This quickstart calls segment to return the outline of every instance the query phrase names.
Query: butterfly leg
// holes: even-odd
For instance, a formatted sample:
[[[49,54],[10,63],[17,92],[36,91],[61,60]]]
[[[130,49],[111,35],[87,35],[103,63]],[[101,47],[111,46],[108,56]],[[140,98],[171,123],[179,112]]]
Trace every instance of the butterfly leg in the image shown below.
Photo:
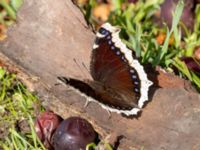
[[[108,117],[110,120],[111,116],[111,112],[110,111],[106,109],[106,110],[108,114]]]
[[[84,103],[84,107],[87,107],[92,100],[92,98],[91,97],[87,97],[86,100],[85,105]]]

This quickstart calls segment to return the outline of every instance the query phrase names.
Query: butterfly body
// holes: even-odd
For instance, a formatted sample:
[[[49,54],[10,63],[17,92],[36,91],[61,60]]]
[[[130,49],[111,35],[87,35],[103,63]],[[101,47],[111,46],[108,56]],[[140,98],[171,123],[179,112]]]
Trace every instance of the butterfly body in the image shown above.
[[[95,41],[93,48],[91,59],[91,63],[90,68],[91,74],[94,80],[88,80],[82,81],[75,79],[70,79],[63,77],[59,77],[60,80],[78,90],[84,93],[88,96],[93,97],[92,101],[96,102],[106,109],[112,112],[122,113],[126,115],[134,115],[138,113],[143,106],[144,102],[148,100],[148,89],[152,82],[148,80],[143,68],[140,64],[137,59],[134,59],[132,55],[132,51],[125,46],[121,41],[119,37],[119,28],[112,26],[108,23],[105,23],[100,29],[97,33]]]

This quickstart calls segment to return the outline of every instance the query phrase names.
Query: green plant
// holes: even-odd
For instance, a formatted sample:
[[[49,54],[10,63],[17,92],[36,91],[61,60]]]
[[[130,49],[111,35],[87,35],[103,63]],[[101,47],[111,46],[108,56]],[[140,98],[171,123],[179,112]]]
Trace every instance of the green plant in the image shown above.
[[[15,75],[9,73],[5,70],[1,68],[0,69],[0,129],[4,132],[1,132],[0,139],[0,146],[4,149],[11,149],[15,150],[22,149],[44,149],[43,145],[41,143],[38,139],[34,130],[33,125],[33,121],[35,114],[36,116],[36,111],[43,111],[43,109],[40,105],[40,103],[37,98],[33,95],[17,80]],[[29,132],[21,132],[17,127],[19,122],[24,120],[29,123],[26,124],[27,128],[29,128]]]
[[[171,30],[166,25],[162,28],[154,21],[156,12],[160,10],[160,5],[164,0],[154,0],[150,1],[146,0],[141,0],[134,4],[127,3],[127,1],[123,0],[112,0],[112,10],[107,21],[114,25],[120,26],[121,30],[120,35],[124,43],[130,48],[134,50],[137,58],[143,63],[151,63],[154,67],[158,65],[162,67],[171,72],[173,72],[175,66],[179,71],[179,75],[186,77],[199,89],[200,88],[199,83],[200,77],[194,72],[188,70],[187,66],[183,67],[182,60],[178,61],[180,57],[187,56],[192,56],[195,47],[200,45],[200,5],[196,6],[195,14],[196,20],[195,18],[194,31],[192,32],[188,31],[188,30],[180,20],[183,11],[184,5],[184,1],[182,0],[179,1],[174,12]],[[92,11],[93,7],[97,5],[97,2],[90,0],[90,9],[86,11],[88,15],[87,17],[89,22],[96,25],[96,23],[93,18]],[[163,33],[166,35],[163,44],[158,44],[157,37],[161,31]],[[186,34],[183,38],[181,34],[180,26],[184,28]],[[169,44],[170,39],[173,38],[173,43]],[[185,72],[190,72],[190,76],[188,73]]]

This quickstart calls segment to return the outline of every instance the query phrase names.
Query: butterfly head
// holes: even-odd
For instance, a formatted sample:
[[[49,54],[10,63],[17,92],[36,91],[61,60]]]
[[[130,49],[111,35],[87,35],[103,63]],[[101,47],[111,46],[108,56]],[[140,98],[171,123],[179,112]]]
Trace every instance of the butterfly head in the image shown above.
[[[104,23],[99,30],[98,33],[102,35],[102,36],[106,36],[111,33],[119,33],[121,29],[117,26],[113,26],[109,23]]]

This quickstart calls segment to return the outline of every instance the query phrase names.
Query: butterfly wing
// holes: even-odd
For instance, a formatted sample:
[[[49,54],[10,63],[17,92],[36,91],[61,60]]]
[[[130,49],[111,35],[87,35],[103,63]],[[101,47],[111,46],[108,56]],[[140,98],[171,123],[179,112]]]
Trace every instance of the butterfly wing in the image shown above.
[[[86,95],[94,98],[92,101],[96,102],[104,108],[112,112],[122,113],[126,115],[134,115],[138,113],[142,107],[144,103],[148,98],[148,89],[152,82],[148,80],[143,68],[138,61],[132,57],[132,51],[125,46],[121,41],[119,37],[119,29],[110,25],[109,23],[105,23],[100,29],[97,35],[93,49],[90,68],[92,77],[93,77],[94,81],[82,81],[75,79],[70,78],[58,77],[61,81],[73,87]]]
[[[142,108],[143,104],[147,99],[148,95],[148,89],[152,82],[148,80],[143,68],[136,59],[133,59],[132,55],[132,51],[125,46],[121,41],[119,37],[119,30],[115,27],[114,27],[107,23],[102,26],[97,34],[97,35],[93,49],[91,65],[91,73],[94,80],[99,82],[103,84],[107,89],[112,89],[116,93],[120,93],[120,98],[116,99],[111,97],[108,101],[116,101],[112,103],[119,104],[118,108],[125,110],[130,110],[135,107]],[[122,107],[121,103],[130,104],[130,105],[126,107]]]
[[[79,92],[81,92],[81,95],[85,96],[87,100],[89,97],[89,101],[93,101],[97,103],[103,107],[104,108],[110,111],[119,113],[123,113],[127,115],[137,114],[137,112],[141,109],[137,109],[137,107],[133,102],[132,105],[129,103],[125,102],[127,101],[120,100],[123,98],[123,94],[121,93],[116,92],[116,90],[112,88],[105,87],[102,83],[97,81],[93,81],[87,80],[83,81],[71,78],[62,77],[58,77],[58,79],[67,85],[68,85],[76,91]],[[135,108],[134,111],[130,112],[129,109],[130,111],[133,107]],[[124,99],[126,99],[125,96]],[[111,98],[112,100],[112,101],[110,100]]]

